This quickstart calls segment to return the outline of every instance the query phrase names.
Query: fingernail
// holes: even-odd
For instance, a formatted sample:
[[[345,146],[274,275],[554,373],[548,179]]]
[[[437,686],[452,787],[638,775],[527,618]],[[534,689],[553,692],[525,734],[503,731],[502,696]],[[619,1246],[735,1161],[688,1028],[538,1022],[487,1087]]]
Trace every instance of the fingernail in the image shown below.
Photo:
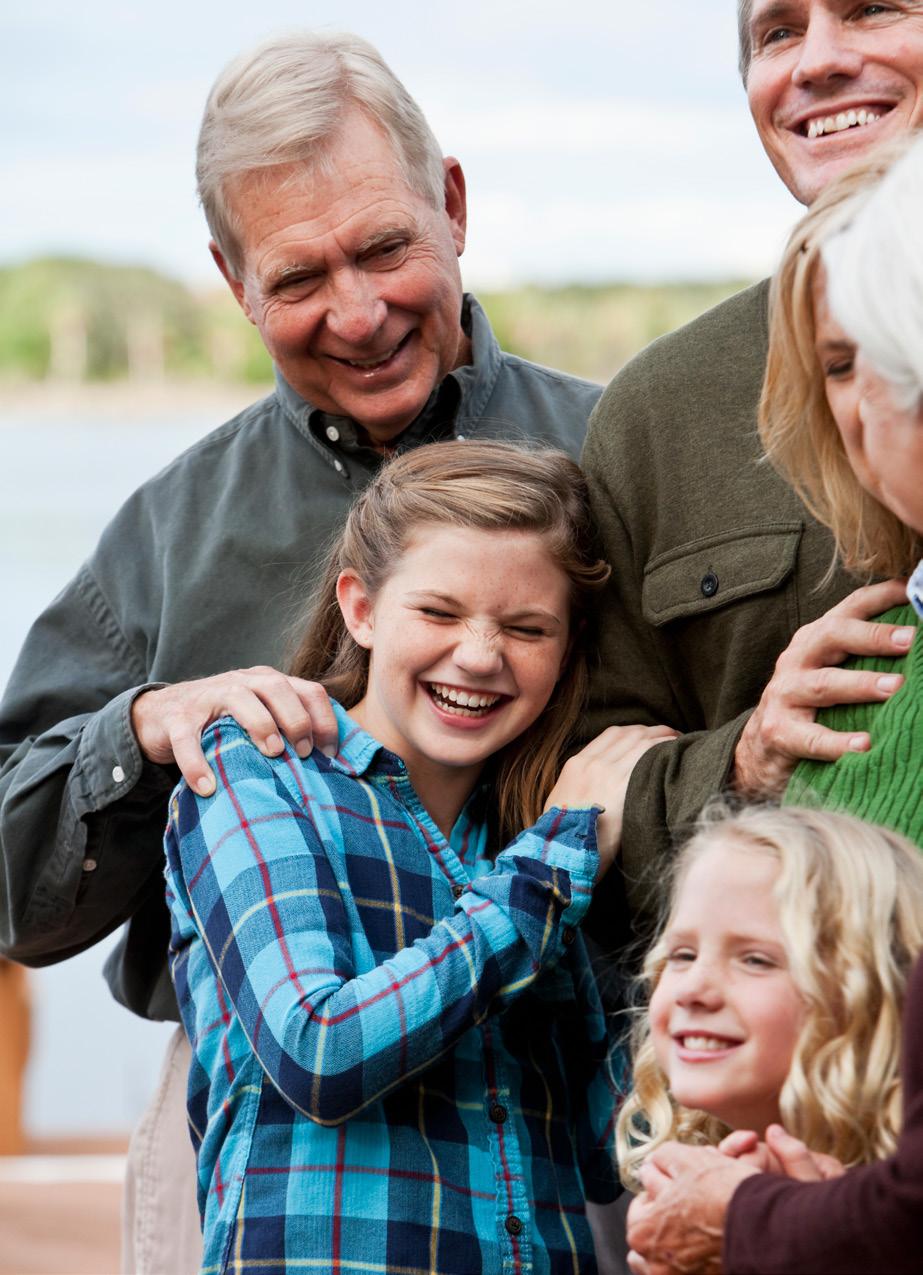
[[[895,645],[904,648],[910,647],[915,634],[915,628],[900,628],[895,631],[893,635],[893,641]]]
[[[266,737],[264,748],[267,753],[274,755],[282,751],[283,746],[282,741],[279,735],[273,733]]]
[[[216,787],[213,775],[209,774],[202,777],[196,782],[196,790],[203,796],[208,796],[212,795]]]
[[[295,744],[295,749],[296,753],[299,757],[304,758],[310,755],[313,746],[311,739],[299,739]]]
[[[322,753],[329,758],[335,757],[337,753],[337,746],[331,743],[323,745],[321,749]]]
[[[894,674],[881,676],[877,680],[876,685],[879,690],[884,693],[890,693],[897,689],[902,683],[903,679],[901,675]]]
[[[867,751],[870,742],[868,735],[854,735],[849,742],[849,751],[860,752]]]

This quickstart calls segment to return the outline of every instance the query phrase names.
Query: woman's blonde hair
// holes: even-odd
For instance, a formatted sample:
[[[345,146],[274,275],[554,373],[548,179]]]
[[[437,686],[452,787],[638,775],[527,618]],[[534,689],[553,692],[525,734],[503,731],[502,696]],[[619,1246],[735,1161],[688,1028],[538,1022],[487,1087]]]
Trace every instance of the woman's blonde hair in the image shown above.
[[[556,778],[562,755],[586,696],[591,598],[608,580],[609,566],[597,556],[584,475],[565,453],[498,442],[446,441],[413,449],[384,466],[356,502],[328,561],[305,634],[290,666],[294,675],[316,680],[348,709],[362,698],[367,686],[370,653],[357,643],[347,629],[336,598],[337,578],[346,569],[354,570],[373,599],[395,569],[411,535],[427,526],[449,526],[497,532],[533,532],[541,536],[552,558],[569,579],[571,587],[570,642],[564,667],[549,703],[537,721],[503,750],[497,759],[496,780],[500,833],[507,838],[535,821]]]
[[[898,143],[879,149],[825,189],[793,231],[772,282],[770,301],[769,348],[759,413],[759,431],[767,457],[796,491],[812,514],[833,532],[837,553],[846,567],[862,576],[907,574],[923,553],[919,537],[862,487],[852,469],[826,398],[824,376],[815,348],[816,331],[812,287],[822,262],[821,249],[824,241],[847,225],[907,143]]]
[[[923,861],[917,848],[896,833],[843,814],[794,807],[752,806],[735,811],[718,802],[704,812],[697,831],[677,859],[668,911],[672,915],[690,865],[707,849],[718,847],[773,856],[780,868],[774,891],[791,974],[807,1010],[779,1102],[783,1125],[815,1150],[830,1153],[849,1166],[879,1159],[893,1152],[901,1120],[900,1057],[901,1018],[906,984],[912,964],[923,945]],[[687,1143],[715,1144],[729,1131],[717,1117],[677,1105],[669,1093],[668,1080],[655,1059],[647,1010],[635,1022],[633,1087],[618,1116],[616,1140],[622,1179],[629,1188],[637,1190],[639,1166],[655,1147],[671,1137]],[[644,962],[642,977],[648,1001],[664,970],[668,954],[664,938],[669,916]]]

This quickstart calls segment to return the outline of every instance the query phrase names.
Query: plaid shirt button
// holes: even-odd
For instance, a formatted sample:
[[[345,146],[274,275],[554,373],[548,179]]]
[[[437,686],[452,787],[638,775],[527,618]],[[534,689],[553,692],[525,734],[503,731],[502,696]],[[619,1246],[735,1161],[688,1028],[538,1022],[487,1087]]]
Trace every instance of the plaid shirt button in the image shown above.
[[[561,936],[561,940],[564,946],[568,947],[572,945],[576,937],[576,930],[572,927],[565,927],[562,932]]]
[[[454,899],[457,900],[461,897],[465,890],[465,886],[461,884],[456,883],[451,886],[451,892]]]
[[[511,1236],[518,1236],[522,1233],[524,1226],[523,1221],[516,1215],[510,1213],[505,1220],[505,1228]]]
[[[508,1113],[506,1107],[499,1103],[492,1103],[489,1110],[489,1117],[494,1123],[501,1124],[506,1121]]]

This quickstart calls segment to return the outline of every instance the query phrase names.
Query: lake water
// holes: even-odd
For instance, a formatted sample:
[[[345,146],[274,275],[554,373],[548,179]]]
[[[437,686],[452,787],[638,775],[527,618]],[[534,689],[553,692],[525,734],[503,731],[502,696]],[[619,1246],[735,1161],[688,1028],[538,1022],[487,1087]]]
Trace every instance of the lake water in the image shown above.
[[[30,623],[73,574],[92,549],[101,530],[129,492],[197,438],[222,421],[221,415],[127,424],[79,418],[18,421],[0,409],[0,594],[3,622],[0,626],[0,687],[4,686]],[[33,1135],[120,1132],[133,1126],[154,1085],[170,1027],[138,1019],[112,1001],[100,970],[113,939],[67,962],[31,973],[33,1004],[33,1046],[26,1101],[27,1130]]]

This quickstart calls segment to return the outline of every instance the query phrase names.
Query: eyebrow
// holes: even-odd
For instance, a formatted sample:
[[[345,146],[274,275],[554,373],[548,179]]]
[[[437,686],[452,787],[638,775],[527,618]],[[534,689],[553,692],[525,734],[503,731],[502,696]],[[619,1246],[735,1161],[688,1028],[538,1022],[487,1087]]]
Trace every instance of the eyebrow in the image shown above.
[[[791,18],[797,9],[792,0],[777,0],[760,10],[755,9],[751,17],[748,30],[752,45],[757,33],[762,29]]]

